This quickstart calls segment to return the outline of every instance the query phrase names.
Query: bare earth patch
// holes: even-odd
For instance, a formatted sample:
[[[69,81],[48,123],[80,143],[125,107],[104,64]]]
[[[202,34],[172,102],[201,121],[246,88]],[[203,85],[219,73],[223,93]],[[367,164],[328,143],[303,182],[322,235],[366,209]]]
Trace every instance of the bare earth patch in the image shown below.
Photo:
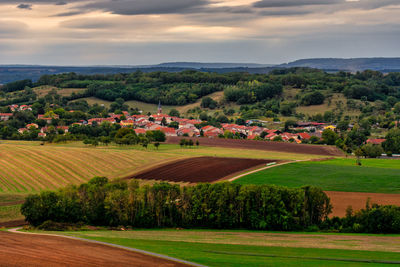
[[[315,155],[336,156],[344,156],[343,152],[334,146],[319,145],[296,144],[290,143],[267,141],[243,140],[233,139],[211,138],[189,138],[194,140],[194,144],[198,140],[202,146],[223,147],[235,148],[244,149],[252,149],[270,151],[274,151],[291,153],[295,153]],[[170,144],[178,144],[183,137],[168,137],[166,142]]]
[[[374,203],[382,205],[395,205],[400,206],[400,194],[392,194],[372,193],[350,192],[326,191],[324,192],[331,198],[331,202],[333,206],[333,210],[331,216],[344,217],[346,213],[346,209],[351,205],[354,211],[359,210],[366,207],[366,203],[368,198],[370,198],[370,202],[371,206]]]
[[[258,166],[266,164],[274,160],[255,159],[235,158],[203,157],[195,157],[197,158],[192,158],[180,160],[153,168],[134,175],[131,177],[144,180],[160,180],[178,182],[189,182],[193,183],[202,182],[213,182],[236,173],[242,171]]]
[[[0,265],[5,266],[94,266],[186,266],[186,265],[121,249],[113,247],[76,240],[59,237],[35,235],[18,234],[5,232],[0,232]]]

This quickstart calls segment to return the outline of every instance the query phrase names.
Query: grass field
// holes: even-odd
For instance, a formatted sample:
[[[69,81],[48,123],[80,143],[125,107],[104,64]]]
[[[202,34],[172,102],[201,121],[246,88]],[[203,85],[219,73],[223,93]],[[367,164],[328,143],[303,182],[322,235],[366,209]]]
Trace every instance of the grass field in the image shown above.
[[[43,97],[53,90],[54,89],[58,92],[56,93],[62,96],[70,96],[73,92],[78,93],[84,92],[87,89],[81,88],[59,88],[51,86],[45,85],[44,86],[40,86],[33,89],[35,93],[36,93],[38,97]]]
[[[362,160],[362,166],[355,166],[355,159],[333,159],[335,160],[306,162],[297,162],[268,169],[245,176],[235,181],[236,183],[247,184],[272,184],[293,187],[299,187],[305,185],[312,185],[317,186],[329,191],[363,192],[386,193],[400,193],[400,160],[366,159]]]
[[[152,104],[134,100],[124,102],[131,108],[137,108],[145,113],[149,112],[153,113],[157,112],[158,104]],[[177,109],[181,113],[186,113],[190,109],[196,108],[201,106],[200,105],[202,98],[200,98],[194,103],[189,104],[181,106],[162,105],[163,113],[168,114],[171,109]],[[78,99],[80,100],[86,100],[89,105],[97,104],[102,105],[109,107],[112,101],[103,100],[95,97],[89,97],[85,98]],[[219,102],[223,97],[223,92],[216,92],[207,96]],[[64,89],[57,92],[67,94],[69,89]],[[237,107],[237,106],[233,104],[228,106]],[[50,90],[45,91],[43,88],[43,92],[49,92]],[[37,91],[42,93],[42,90]],[[70,94],[73,92],[71,90]]]
[[[327,111],[333,111],[336,107],[337,109],[337,103],[341,103],[339,105],[342,110],[343,110],[345,114],[353,118],[360,115],[360,111],[356,110],[348,109],[346,105],[347,104],[347,100],[344,95],[339,93],[334,93],[330,98],[325,100],[324,103],[320,105],[302,106],[297,107],[296,110],[299,113],[305,114],[310,116],[313,115],[319,114],[323,114]],[[301,92],[297,89],[291,89],[293,90],[288,90],[290,91],[295,90],[295,92],[300,93]]]
[[[398,243],[399,237],[395,236],[336,235],[271,233],[251,231],[188,230],[187,230],[136,230],[132,231],[97,231],[63,232],[63,234],[101,241],[150,251],[210,266],[367,266],[379,266],[384,263],[367,263],[374,261],[393,261],[400,262],[400,248]]]

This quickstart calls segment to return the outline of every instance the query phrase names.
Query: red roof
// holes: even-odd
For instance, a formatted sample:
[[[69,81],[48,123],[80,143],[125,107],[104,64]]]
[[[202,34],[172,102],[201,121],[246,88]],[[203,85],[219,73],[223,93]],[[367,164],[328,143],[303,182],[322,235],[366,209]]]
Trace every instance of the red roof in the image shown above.
[[[162,127],[158,130],[160,130],[165,133],[174,134],[176,133],[176,129],[175,128],[167,127]]]
[[[385,141],[387,140],[385,139],[369,139],[365,142],[369,144],[374,144],[378,145],[384,142]]]
[[[311,137],[308,133],[302,132],[304,133],[298,133],[298,136],[302,137],[300,138],[303,139],[307,140],[311,138]]]
[[[252,140],[256,138],[258,136],[256,135],[252,134],[254,135],[249,135],[247,138],[247,139]]]
[[[146,134],[146,130],[142,128],[138,128],[133,130],[136,132],[134,133],[139,134]]]

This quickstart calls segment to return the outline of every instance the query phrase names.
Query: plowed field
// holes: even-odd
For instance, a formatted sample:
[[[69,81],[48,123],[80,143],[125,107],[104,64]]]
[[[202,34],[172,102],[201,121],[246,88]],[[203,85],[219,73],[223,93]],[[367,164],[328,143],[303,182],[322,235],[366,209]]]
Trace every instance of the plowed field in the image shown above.
[[[244,140],[229,139],[215,138],[189,138],[193,140],[195,144],[198,139],[201,146],[227,147],[232,148],[248,149],[252,149],[283,152],[290,153],[295,153],[316,155],[337,156],[343,156],[344,154],[339,149],[334,146],[320,145],[316,145],[298,144],[279,142],[266,141]],[[178,144],[183,137],[168,137],[166,142],[172,144]]]
[[[346,210],[348,206],[352,206],[354,212],[365,208],[366,204],[368,198],[370,198],[370,205],[374,204],[387,205],[395,205],[400,206],[400,194],[388,194],[372,193],[350,192],[325,191],[330,198],[333,208],[332,213],[329,215],[332,216],[344,217],[346,214]]]
[[[150,256],[113,247],[76,240],[59,237],[8,233],[3,231],[0,234],[0,266],[94,266],[174,266],[186,266],[186,265]]]
[[[160,180],[176,182],[189,182],[193,183],[204,182],[212,182],[233,174],[261,165],[264,165],[274,160],[254,159],[232,158],[202,157],[195,158],[191,158],[178,161],[164,165],[136,174],[132,178],[147,180]]]

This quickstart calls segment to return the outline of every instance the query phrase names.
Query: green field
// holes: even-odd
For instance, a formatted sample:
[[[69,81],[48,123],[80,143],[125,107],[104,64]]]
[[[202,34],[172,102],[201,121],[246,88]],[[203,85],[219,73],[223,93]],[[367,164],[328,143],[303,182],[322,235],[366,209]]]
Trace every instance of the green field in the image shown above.
[[[275,167],[250,174],[239,179],[233,182],[243,184],[272,184],[293,187],[300,187],[306,185],[311,185],[320,187],[325,190],[332,191],[363,192],[386,193],[400,193],[400,160],[372,159],[366,159],[362,160],[362,166],[355,166],[355,159],[333,159],[335,160],[306,162],[297,162]]]
[[[270,233],[251,231],[187,230],[137,230],[133,231],[96,231],[64,232],[64,234],[111,243],[158,253],[210,266],[368,266],[382,266],[383,262],[377,263],[366,263],[374,261],[393,261],[400,262],[399,244],[395,244],[397,237],[381,237],[358,235],[335,235]],[[359,244],[355,244],[355,239],[364,247],[359,250]],[[320,243],[322,247],[329,246],[332,248],[318,248]],[[369,244],[373,247],[365,249]],[[377,242],[380,245],[372,245]],[[385,251],[385,247],[390,247]]]

